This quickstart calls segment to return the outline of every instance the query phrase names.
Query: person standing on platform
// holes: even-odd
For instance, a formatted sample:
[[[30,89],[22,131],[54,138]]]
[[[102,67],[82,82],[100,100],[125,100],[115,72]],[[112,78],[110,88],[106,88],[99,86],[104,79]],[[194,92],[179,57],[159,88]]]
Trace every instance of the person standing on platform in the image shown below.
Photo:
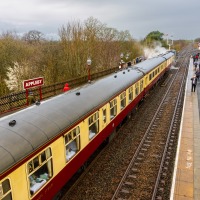
[[[196,54],[195,59],[196,57],[196,61],[198,61],[199,55],[200,54]]]
[[[195,92],[197,83],[197,78],[198,77],[194,76],[191,78],[192,84],[191,92]]]
[[[195,55],[192,56],[193,60],[193,65],[196,59]]]
[[[198,68],[195,73],[196,75],[197,80],[199,80],[200,74],[200,70]]]
[[[196,71],[197,70],[198,62],[195,62],[194,65],[194,71]]]

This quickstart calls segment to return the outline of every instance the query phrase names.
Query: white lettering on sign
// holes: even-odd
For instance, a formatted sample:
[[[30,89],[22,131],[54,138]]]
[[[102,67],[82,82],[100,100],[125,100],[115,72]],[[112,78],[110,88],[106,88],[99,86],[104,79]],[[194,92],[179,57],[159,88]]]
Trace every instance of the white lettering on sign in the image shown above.
[[[33,86],[35,86],[36,84],[36,86],[41,84],[42,82],[42,80],[37,80],[35,81],[27,82],[26,85],[26,87]]]
[[[193,163],[192,160],[192,150],[189,149],[187,150],[186,161],[187,159],[186,164],[186,168],[189,169],[191,168]]]
[[[26,89],[34,87],[43,85],[44,83],[44,79],[41,77],[39,78],[27,80],[26,79],[23,83],[23,88]]]
[[[192,163],[191,162],[187,162],[186,164],[186,168],[189,169],[192,167]]]

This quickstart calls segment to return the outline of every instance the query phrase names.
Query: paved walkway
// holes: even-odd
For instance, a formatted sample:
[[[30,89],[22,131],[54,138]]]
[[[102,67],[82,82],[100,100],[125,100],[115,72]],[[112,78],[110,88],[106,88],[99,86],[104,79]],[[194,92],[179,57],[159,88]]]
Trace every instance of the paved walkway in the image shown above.
[[[171,196],[170,200],[200,200],[200,125],[199,116],[200,110],[199,112],[200,94],[200,81],[199,81],[195,92],[191,92],[191,77],[194,75],[193,62],[191,58],[190,62],[189,69],[186,86],[185,94],[185,98],[182,119],[179,140],[177,153],[177,157],[175,165],[174,177],[171,192]]]

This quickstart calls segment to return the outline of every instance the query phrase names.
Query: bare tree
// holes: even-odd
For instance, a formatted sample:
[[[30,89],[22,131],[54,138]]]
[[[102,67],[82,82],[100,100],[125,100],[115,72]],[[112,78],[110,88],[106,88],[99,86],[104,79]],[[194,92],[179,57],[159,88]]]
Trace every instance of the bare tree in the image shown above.
[[[43,33],[39,32],[41,31],[34,30],[30,30],[29,32],[24,34],[23,39],[27,42],[31,44],[37,44],[44,40],[44,36]]]

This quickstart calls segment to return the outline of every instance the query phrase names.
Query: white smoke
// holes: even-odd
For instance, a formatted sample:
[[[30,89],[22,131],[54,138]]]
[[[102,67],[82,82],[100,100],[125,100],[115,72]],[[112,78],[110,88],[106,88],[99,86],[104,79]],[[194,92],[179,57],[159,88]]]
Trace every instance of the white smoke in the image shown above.
[[[148,59],[159,55],[160,54],[166,53],[167,49],[166,49],[163,47],[162,47],[160,43],[156,42],[154,45],[154,48],[150,48],[146,47],[144,49],[144,54],[146,59]]]

